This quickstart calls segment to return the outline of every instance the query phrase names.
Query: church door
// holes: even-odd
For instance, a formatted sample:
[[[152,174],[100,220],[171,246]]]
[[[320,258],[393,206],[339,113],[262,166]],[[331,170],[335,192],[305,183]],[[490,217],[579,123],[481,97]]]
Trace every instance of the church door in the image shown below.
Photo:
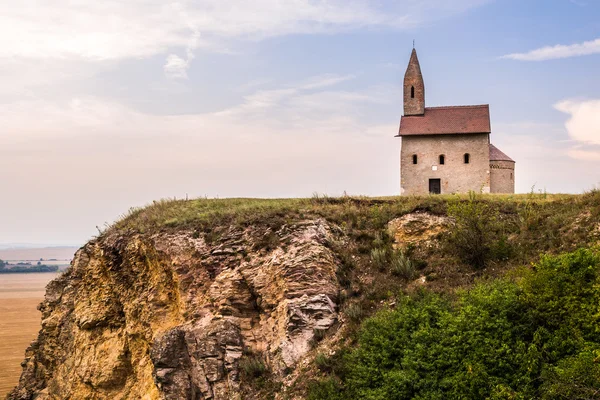
[[[441,180],[439,179],[429,179],[429,192],[432,194],[440,194],[441,192]]]

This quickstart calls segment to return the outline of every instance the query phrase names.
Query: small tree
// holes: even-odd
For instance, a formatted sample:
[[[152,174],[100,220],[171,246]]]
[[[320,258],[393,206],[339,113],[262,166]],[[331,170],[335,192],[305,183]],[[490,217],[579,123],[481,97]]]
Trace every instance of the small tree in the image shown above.
[[[494,239],[494,234],[497,226],[498,218],[498,212],[479,200],[474,192],[470,192],[468,201],[459,201],[449,204],[448,209],[448,215],[454,218],[456,224],[449,237],[450,250],[456,253],[458,257],[466,263],[477,269],[483,268],[491,256]]]

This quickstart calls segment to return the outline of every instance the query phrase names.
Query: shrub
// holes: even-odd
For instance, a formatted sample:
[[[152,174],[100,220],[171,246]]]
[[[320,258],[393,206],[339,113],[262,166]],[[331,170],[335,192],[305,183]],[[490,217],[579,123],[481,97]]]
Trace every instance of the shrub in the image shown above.
[[[351,303],[346,307],[345,312],[345,313],[352,321],[357,322],[361,320],[363,318],[364,314],[362,307],[359,303]]]
[[[323,372],[329,371],[331,368],[331,363],[329,357],[322,353],[318,353],[315,357],[314,362],[318,369]]]
[[[455,225],[448,239],[449,250],[455,253],[461,260],[474,268],[479,269],[484,267],[494,253],[492,249],[496,245],[495,240],[497,231],[502,229],[498,216],[498,211],[485,203],[478,200],[476,195],[471,193],[468,201],[458,201],[448,205],[448,215],[454,218]],[[505,249],[499,249],[503,256],[507,253]],[[504,241],[503,246],[508,245]]]
[[[341,400],[345,398],[340,396],[340,385],[335,379],[327,378],[321,381],[313,381],[309,382],[308,389],[308,400],[322,400],[326,399],[331,400]]]
[[[532,269],[521,271],[516,281],[502,280],[478,284],[470,290],[459,293],[457,300],[452,301],[439,295],[422,291],[412,297],[401,298],[395,310],[382,310],[364,322],[358,337],[358,346],[344,357],[341,385],[330,379],[315,387],[322,400],[354,398],[359,399],[531,399],[596,399],[600,397],[600,257],[591,250],[580,250],[559,256],[544,256]]]
[[[413,262],[407,257],[403,251],[400,250],[395,252],[392,258],[391,265],[391,270],[392,274],[396,275],[410,281],[415,277],[415,268]]]
[[[376,267],[381,270],[386,270],[389,263],[389,254],[387,248],[372,248],[370,256],[371,260]]]
[[[240,359],[239,364],[240,369],[242,373],[242,377],[247,381],[251,381],[255,379],[259,378],[265,375],[269,371],[263,360],[261,356],[257,354],[250,353],[245,355]]]

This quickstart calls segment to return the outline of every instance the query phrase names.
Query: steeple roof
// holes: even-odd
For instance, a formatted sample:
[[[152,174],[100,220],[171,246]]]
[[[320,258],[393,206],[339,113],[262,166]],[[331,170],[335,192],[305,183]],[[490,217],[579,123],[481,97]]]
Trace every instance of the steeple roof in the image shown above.
[[[405,75],[406,76],[410,75],[408,74],[412,74],[423,77],[422,76],[419,61],[417,55],[416,49],[414,48],[413,47],[410,58]]]

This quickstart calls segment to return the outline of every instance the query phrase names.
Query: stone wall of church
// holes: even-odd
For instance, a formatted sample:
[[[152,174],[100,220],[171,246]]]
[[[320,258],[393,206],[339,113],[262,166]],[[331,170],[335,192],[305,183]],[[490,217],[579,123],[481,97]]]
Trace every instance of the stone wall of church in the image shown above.
[[[467,134],[463,135],[433,135],[403,136],[401,151],[401,195],[425,195],[429,193],[429,179],[441,179],[441,194],[462,193],[471,191],[486,193],[490,193],[489,134]],[[469,153],[469,164],[464,163],[464,156]],[[440,155],[444,155],[444,165],[440,164]],[[417,164],[413,163],[413,155],[417,155]]]
[[[511,161],[490,161],[490,173],[491,193],[515,193],[515,184],[514,173],[515,163]]]

